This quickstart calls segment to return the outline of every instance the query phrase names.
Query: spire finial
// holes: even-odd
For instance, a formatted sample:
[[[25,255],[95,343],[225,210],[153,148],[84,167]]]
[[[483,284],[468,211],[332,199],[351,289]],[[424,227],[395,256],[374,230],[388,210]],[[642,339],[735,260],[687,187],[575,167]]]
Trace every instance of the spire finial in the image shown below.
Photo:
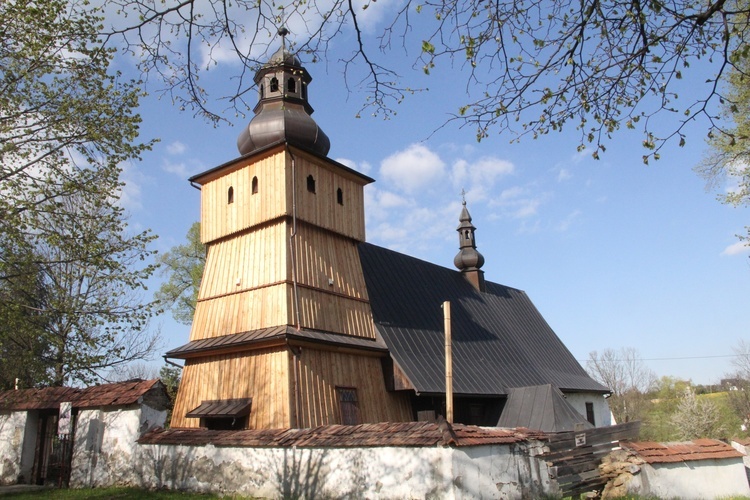
[[[462,190],[460,194],[462,195],[462,205],[466,206],[466,193],[465,189],[462,188]]]
[[[282,40],[281,44],[282,50],[282,51],[286,51],[285,40],[286,36],[289,34],[289,30],[282,24],[282,25],[278,30],[278,35],[281,36]]]

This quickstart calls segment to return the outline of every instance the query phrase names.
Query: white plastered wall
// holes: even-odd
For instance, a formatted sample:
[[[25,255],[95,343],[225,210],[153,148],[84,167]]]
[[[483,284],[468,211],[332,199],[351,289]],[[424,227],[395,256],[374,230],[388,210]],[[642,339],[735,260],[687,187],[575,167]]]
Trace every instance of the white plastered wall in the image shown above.
[[[594,393],[578,392],[574,393],[564,393],[567,402],[586,419],[586,402],[593,403],[595,420],[596,427],[604,427],[612,425],[611,412],[606,398],[600,393]]]
[[[641,466],[641,471],[630,480],[627,485],[629,491],[645,496],[660,498],[679,498],[683,500],[714,499],[734,497],[750,497],[750,489],[745,471],[745,467],[741,458],[735,459],[706,460],[659,464],[645,464]]]

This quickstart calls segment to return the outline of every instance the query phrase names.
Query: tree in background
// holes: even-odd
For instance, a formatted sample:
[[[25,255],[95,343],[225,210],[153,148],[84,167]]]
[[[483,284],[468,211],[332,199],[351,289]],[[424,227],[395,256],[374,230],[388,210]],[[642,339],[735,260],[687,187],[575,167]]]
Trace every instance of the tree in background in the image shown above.
[[[724,203],[736,206],[750,206],[750,46],[745,45],[743,51],[732,54],[736,62],[726,79],[727,91],[722,104],[723,116],[726,122],[732,124],[712,133],[709,140],[710,152],[696,169],[714,186],[720,183],[728,183],[730,188],[719,195],[719,199]],[[747,240],[748,235],[740,239]]]
[[[155,296],[164,306],[171,309],[174,319],[182,324],[191,324],[193,319],[206,258],[206,248],[200,239],[200,222],[195,222],[190,228],[187,234],[187,243],[173,247],[167,252],[159,256],[157,260],[161,266],[161,274],[168,278],[166,282],[162,284]]]
[[[732,361],[735,371],[726,377],[734,380],[734,386],[728,390],[728,403],[734,414],[746,428],[750,427],[750,343],[741,340],[733,348],[735,355]]]
[[[264,63],[279,26],[286,25],[295,34],[296,49],[309,54],[313,61],[327,58],[327,50],[341,38],[352,48],[342,61],[345,82],[354,82],[368,93],[362,110],[389,117],[400,102],[416,88],[396,72],[394,58],[406,54],[409,64],[430,74],[436,67],[458,65],[467,68],[466,104],[453,111],[451,120],[474,128],[479,140],[493,132],[536,137],[571,126],[580,131],[579,148],[590,147],[596,157],[619,128],[643,129],[644,161],[657,157],[662,141],[672,138],[684,145],[686,124],[698,117],[707,118],[709,128],[721,128],[715,117],[723,92],[717,82],[747,54],[749,3],[745,0],[674,0],[669,2],[566,0],[542,3],[520,0],[505,0],[488,3],[471,0],[405,1],[397,7],[370,2],[295,0],[279,3],[272,0],[185,0],[175,3],[135,0],[106,0],[118,16],[104,29],[111,43],[121,43],[140,59],[141,70],[163,77],[165,94],[212,120],[222,120],[198,80],[198,73],[233,55],[238,61],[235,86],[225,98],[242,114],[252,107],[244,100],[252,84],[252,67]],[[678,99],[679,88],[689,89],[688,96]]]
[[[609,399],[609,405],[616,422],[621,423],[642,419],[649,402],[647,393],[655,386],[656,376],[643,362],[638,351],[633,348],[622,348],[618,350],[608,348],[599,353],[595,351],[590,352],[586,367],[590,376],[607,387],[612,391],[612,395]]]
[[[151,355],[157,340],[146,328],[155,307],[139,295],[155,268],[147,263],[152,253],[147,247],[154,237],[148,232],[130,235],[119,199],[121,163],[137,158],[149,145],[136,143],[140,118],[135,112],[140,94],[137,83],[108,72],[114,51],[103,46],[100,11],[85,2],[56,0],[41,2],[21,0],[0,2],[0,212],[0,326],[0,351],[4,385],[19,377],[25,386],[93,382],[113,367]]]
[[[705,398],[697,398],[691,387],[687,387],[677,406],[675,411],[670,420],[674,426],[678,439],[687,440],[702,438],[715,438],[724,437],[726,430],[721,427],[721,417],[717,405]]]
[[[166,419],[166,426],[169,427],[173,408],[181,380],[182,369],[176,366],[164,365],[160,370],[159,377],[166,387],[167,393],[170,399],[170,403],[168,409],[168,413]]]

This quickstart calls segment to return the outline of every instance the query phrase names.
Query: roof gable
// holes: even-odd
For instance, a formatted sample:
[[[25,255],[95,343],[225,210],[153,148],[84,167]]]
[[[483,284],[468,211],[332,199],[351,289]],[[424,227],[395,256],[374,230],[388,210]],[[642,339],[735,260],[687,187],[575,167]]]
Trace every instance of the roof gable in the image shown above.
[[[564,395],[559,390],[550,384],[545,385],[510,389],[510,393],[497,426],[510,428],[523,427],[548,432],[580,431],[594,426],[586,420],[564,399]]]
[[[523,291],[487,281],[485,293],[478,291],[458,272],[367,243],[361,243],[359,252],[375,323],[394,359],[412,383],[418,393],[444,393],[444,343],[442,302],[451,301],[454,394],[505,395],[510,388],[550,384],[563,390],[609,392],[606,388],[592,380],[552,330]]]

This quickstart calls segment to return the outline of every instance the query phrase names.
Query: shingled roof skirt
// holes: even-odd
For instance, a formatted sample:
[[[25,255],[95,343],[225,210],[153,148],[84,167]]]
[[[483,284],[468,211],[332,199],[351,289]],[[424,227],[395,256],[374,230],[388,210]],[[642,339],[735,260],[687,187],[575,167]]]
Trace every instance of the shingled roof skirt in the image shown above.
[[[185,417],[192,418],[234,418],[243,417],[249,415],[251,407],[252,398],[243,398],[241,399],[213,400],[208,400],[204,401],[196,408],[187,413]]]

